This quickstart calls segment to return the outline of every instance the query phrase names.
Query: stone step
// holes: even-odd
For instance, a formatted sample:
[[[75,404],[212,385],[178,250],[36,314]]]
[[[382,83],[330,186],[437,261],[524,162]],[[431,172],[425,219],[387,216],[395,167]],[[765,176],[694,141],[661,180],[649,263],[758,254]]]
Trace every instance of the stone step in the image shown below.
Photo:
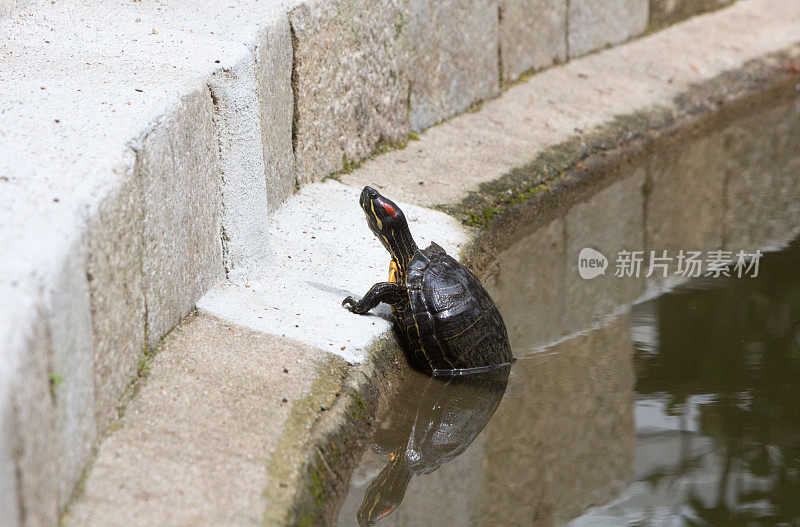
[[[264,490],[268,485],[267,463],[293,410],[319,396],[323,405],[332,403],[317,381],[319,376],[342,377],[344,362],[288,339],[251,331],[200,313],[189,317],[162,342],[156,359],[149,365],[140,389],[126,405],[124,416],[103,444],[79,500],[70,510],[66,525],[259,525],[265,510]]]
[[[137,364],[192,308],[203,293],[225,275],[220,229],[227,217],[220,203],[220,172],[239,161],[262,171],[260,202],[264,202],[265,170],[260,140],[247,154],[220,152],[242,121],[259,136],[259,107],[236,89],[256,94],[254,69],[261,65],[261,82],[268,85],[284,62],[285,100],[276,94],[270,103],[286,110],[284,155],[291,158],[291,42],[285,3],[237,1],[235,7],[181,1],[167,5],[119,1],[31,3],[0,22],[4,40],[0,57],[0,256],[2,297],[22,307],[4,306],[0,327],[5,337],[0,352],[3,368],[1,429],[5,445],[13,445],[0,462],[3,476],[0,512],[4,525],[54,525],[70,496],[97,439],[116,415],[117,401],[137,372]],[[250,69],[246,81],[229,73]],[[269,125],[276,146],[281,131]],[[229,107],[242,104],[232,117]]]

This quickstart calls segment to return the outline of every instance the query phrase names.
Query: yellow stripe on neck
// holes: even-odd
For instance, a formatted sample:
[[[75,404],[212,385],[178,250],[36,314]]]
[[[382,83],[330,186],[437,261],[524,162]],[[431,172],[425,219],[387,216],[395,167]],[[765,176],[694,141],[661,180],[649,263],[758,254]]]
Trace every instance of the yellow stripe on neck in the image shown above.
[[[374,201],[370,200],[370,207],[372,211],[372,214],[377,224],[378,229],[382,231],[382,223],[377,214],[374,208]]]

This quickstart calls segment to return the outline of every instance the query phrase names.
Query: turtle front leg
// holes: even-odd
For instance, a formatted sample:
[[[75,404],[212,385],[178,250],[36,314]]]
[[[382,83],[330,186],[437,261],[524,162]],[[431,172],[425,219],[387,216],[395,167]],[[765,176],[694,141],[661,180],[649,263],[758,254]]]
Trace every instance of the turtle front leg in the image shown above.
[[[382,302],[392,305],[396,305],[402,302],[406,298],[405,288],[395,282],[382,282],[374,284],[360,301],[356,301],[351,295],[343,300],[342,305],[346,307],[352,312],[358,314],[364,314],[375,307]]]

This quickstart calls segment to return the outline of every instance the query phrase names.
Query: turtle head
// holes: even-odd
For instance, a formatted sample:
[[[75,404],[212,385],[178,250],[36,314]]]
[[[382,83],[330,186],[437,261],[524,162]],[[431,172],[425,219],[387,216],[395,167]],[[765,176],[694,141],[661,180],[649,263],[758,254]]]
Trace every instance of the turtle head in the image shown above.
[[[394,202],[383,196],[376,190],[366,185],[363,190],[360,197],[360,205],[365,212],[370,230],[375,234],[402,270],[414,256],[417,251],[417,247],[410,232],[406,218],[403,212]]]
[[[363,500],[357,514],[359,526],[363,527],[373,525],[393,512],[399,506],[403,499],[408,485],[412,477],[408,467],[404,449],[400,448],[391,454],[391,460],[372,481],[367,489]]]

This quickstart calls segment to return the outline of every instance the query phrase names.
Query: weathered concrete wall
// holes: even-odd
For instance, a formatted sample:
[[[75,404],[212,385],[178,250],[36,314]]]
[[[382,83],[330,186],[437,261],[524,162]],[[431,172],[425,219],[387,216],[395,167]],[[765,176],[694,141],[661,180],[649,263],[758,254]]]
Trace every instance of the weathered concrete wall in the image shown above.
[[[144,202],[143,245],[143,268],[145,299],[147,314],[147,343],[154,347],[162,337],[184,317],[208,288],[222,277],[218,198],[219,168],[212,116],[212,100],[207,87],[184,96],[176,110],[159,123],[143,142],[137,158],[137,178],[140,183]]]
[[[50,341],[46,316],[22,288],[0,288],[6,299],[14,302],[5,305],[0,313],[4,324],[0,328],[4,337],[3,365],[0,369],[0,393],[3,397],[0,407],[4,420],[0,425],[4,453],[2,472],[5,477],[1,488],[10,492],[0,500],[0,518],[21,521],[29,525],[54,525],[57,518],[58,505],[57,466],[58,450],[50,441],[54,431],[54,418],[53,399],[48,389]]]
[[[407,0],[378,3],[368,2],[318,0],[303,3],[290,13],[295,53],[293,84],[296,99],[294,136],[297,178],[301,184],[318,180],[370,155],[378,146],[404,141],[410,129],[418,131],[469,108],[474,102],[499,94],[498,45],[498,6],[496,0],[429,2]]]
[[[0,449],[0,524],[53,525],[69,499],[94,444],[115,416],[120,396],[135,376],[148,343],[153,345],[192,309],[199,297],[223,276],[221,227],[235,222],[220,211],[223,166],[232,177],[236,168],[262,164],[257,179],[264,212],[248,216],[255,223],[267,213],[266,181],[291,180],[291,46],[285,13],[281,33],[274,16],[260,3],[241,4],[244,10],[226,18],[209,6],[194,19],[176,5],[170,15],[127,2],[95,4],[32,6],[30,14],[0,23],[9,53],[3,55],[0,95],[5,110],[17,118],[0,120],[0,256],[2,297],[14,310],[0,310],[2,370],[0,374],[0,433],[4,445]],[[221,148],[244,143],[238,123],[214,118],[243,101],[256,121],[246,125],[256,137],[239,150]],[[271,134],[262,141],[261,113]],[[142,26],[128,24],[122,19],[146,24],[148,38],[142,38]],[[235,76],[250,58],[248,75]],[[213,38],[214,31],[225,33],[226,39]],[[215,102],[208,84],[219,91]]]
[[[289,12],[294,50],[293,90],[295,98],[293,139],[298,183],[317,181],[342,169],[350,170],[355,163],[373,153],[380,146],[404,141],[409,130],[420,131],[469,108],[472,104],[498,95],[501,82],[511,82],[527,71],[543,68],[642,35],[649,26],[649,0],[585,0],[550,2],[535,0],[499,0],[428,2],[409,0],[375,3],[352,0],[306,0]]]
[[[267,174],[265,168],[265,151],[263,153],[261,112],[256,85],[256,57],[248,56],[231,68],[214,73],[209,83],[210,92],[214,103],[214,122],[218,143],[220,163],[220,180],[219,191],[221,220],[225,230],[222,239],[222,252],[226,274],[255,262],[265,260],[268,247],[263,241],[267,235],[266,225],[268,212],[267,187]]]
[[[208,287],[222,276],[220,248],[218,189],[219,168],[211,118],[212,98],[206,89],[200,88],[194,93],[187,96],[173,113],[165,117],[141,142],[132,165],[118,174],[121,178],[118,188],[100,203],[89,222],[89,252],[87,278],[91,295],[92,324],[95,342],[94,361],[94,389],[96,426],[100,434],[115,413],[116,401],[135,374],[137,365],[146,344],[153,345],[187,313]]]
[[[291,35],[288,17],[282,13],[259,31],[258,44],[254,50],[249,50],[230,66],[214,73],[208,82],[214,105],[214,120],[221,169],[219,194],[222,231],[222,252],[226,275],[239,274],[263,266],[269,255],[267,222],[269,216],[295,189],[294,158],[292,146],[292,122],[294,105],[291,83],[293,56]]]
[[[90,287],[84,275],[88,251],[85,235],[75,240],[70,257],[54,278],[53,286],[44,295],[44,303],[49,326],[46,341],[49,354],[46,373],[53,407],[53,431],[55,438],[47,447],[54,452],[56,467],[52,483],[55,488],[56,503],[60,507],[67,502],[72,493],[75,476],[81,472],[94,440],[99,434],[95,427],[92,347],[93,343]]]
[[[291,80],[294,59],[290,25],[286,14],[282,13],[262,30],[256,52],[256,90],[259,102],[259,113],[261,121],[261,137],[267,189],[267,208],[269,213],[273,213],[278,207],[295,189],[296,179],[294,165],[295,156],[293,151],[292,140],[294,103]]]
[[[140,355],[145,346],[146,336],[145,305],[142,269],[142,256],[143,206],[138,184],[135,178],[134,161],[129,169],[121,173],[123,179],[119,187],[100,202],[88,223],[88,256],[86,276],[91,296],[92,330],[94,340],[93,363],[94,417],[97,435],[101,433],[114,413],[116,401],[134,373]]]
[[[424,0],[407,0],[401,13],[402,21],[402,36],[409,52],[407,65],[409,82],[408,118],[410,127],[418,132],[469,108],[474,102],[494,97],[499,93],[498,50],[499,43],[498,8],[497,0],[447,0],[436,2]]]

